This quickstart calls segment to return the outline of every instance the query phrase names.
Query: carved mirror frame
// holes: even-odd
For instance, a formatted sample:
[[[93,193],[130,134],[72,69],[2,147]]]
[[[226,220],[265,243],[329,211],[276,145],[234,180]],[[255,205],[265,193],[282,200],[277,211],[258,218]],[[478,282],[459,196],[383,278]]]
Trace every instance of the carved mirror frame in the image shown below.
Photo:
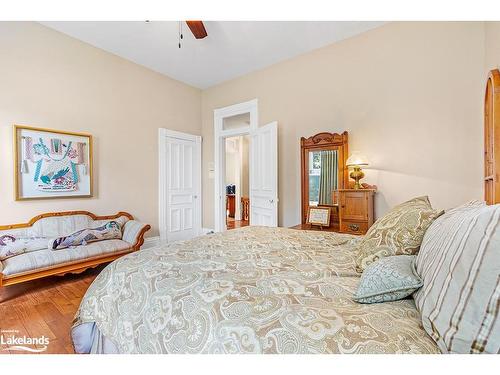
[[[308,195],[309,187],[309,152],[323,150],[337,150],[338,154],[338,189],[348,188],[348,169],[345,164],[348,157],[348,132],[344,130],[343,134],[322,132],[308,138],[302,137],[301,140],[301,201],[301,222],[306,224],[309,205],[309,199]],[[331,210],[333,222],[336,217],[336,210]],[[317,205],[320,207],[326,205]]]

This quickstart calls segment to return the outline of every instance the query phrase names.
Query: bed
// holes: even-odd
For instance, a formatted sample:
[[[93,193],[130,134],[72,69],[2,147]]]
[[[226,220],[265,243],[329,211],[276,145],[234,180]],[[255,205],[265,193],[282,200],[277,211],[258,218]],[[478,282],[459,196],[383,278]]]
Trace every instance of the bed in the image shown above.
[[[71,335],[77,353],[439,353],[438,347],[423,329],[419,314],[412,299],[369,305],[358,304],[351,299],[359,281],[359,275],[355,270],[354,249],[361,237],[338,233],[262,227],[248,227],[227,232],[204,236],[191,240],[139,251],[118,259],[106,267],[90,286],[75,317]]]

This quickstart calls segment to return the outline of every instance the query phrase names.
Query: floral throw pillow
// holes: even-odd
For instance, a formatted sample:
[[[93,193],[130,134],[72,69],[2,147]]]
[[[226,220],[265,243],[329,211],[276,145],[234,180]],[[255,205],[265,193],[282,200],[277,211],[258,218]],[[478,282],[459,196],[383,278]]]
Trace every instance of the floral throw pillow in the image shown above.
[[[120,224],[115,221],[110,221],[96,228],[89,228],[78,231],[69,235],[53,239],[50,241],[49,246],[52,250],[57,250],[75,246],[85,245],[92,242],[113,239],[122,239],[122,234]]]
[[[6,234],[4,235],[0,235],[0,261],[18,255],[22,254],[26,252],[34,251],[43,249],[47,249],[48,238],[43,237],[17,237],[14,235]]]
[[[417,253],[425,233],[427,229],[435,219],[442,215],[444,211],[434,210],[431,205],[427,196],[415,198],[396,206],[372,225],[358,247],[358,255],[356,261],[356,268],[359,273],[363,272],[368,265],[383,257],[395,255],[413,255]]]

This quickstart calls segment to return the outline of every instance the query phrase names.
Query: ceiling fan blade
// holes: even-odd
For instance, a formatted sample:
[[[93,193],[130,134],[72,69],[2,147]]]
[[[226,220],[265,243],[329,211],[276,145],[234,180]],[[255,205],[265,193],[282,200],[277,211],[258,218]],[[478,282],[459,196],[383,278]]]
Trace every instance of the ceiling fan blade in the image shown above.
[[[206,30],[202,21],[186,21],[187,24],[196,39],[201,39],[206,38],[207,34]]]

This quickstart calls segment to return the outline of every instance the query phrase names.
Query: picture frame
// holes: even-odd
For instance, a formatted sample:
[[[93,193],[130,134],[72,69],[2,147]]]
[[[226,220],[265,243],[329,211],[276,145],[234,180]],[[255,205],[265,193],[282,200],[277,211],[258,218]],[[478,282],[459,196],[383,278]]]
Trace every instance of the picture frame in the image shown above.
[[[331,207],[314,207],[310,206],[308,212],[307,220],[307,224],[314,225],[322,227],[330,227],[330,221]]]
[[[15,201],[42,199],[75,198],[89,198],[93,196],[93,139],[91,134],[64,131],[20,125],[13,125],[14,174]]]

